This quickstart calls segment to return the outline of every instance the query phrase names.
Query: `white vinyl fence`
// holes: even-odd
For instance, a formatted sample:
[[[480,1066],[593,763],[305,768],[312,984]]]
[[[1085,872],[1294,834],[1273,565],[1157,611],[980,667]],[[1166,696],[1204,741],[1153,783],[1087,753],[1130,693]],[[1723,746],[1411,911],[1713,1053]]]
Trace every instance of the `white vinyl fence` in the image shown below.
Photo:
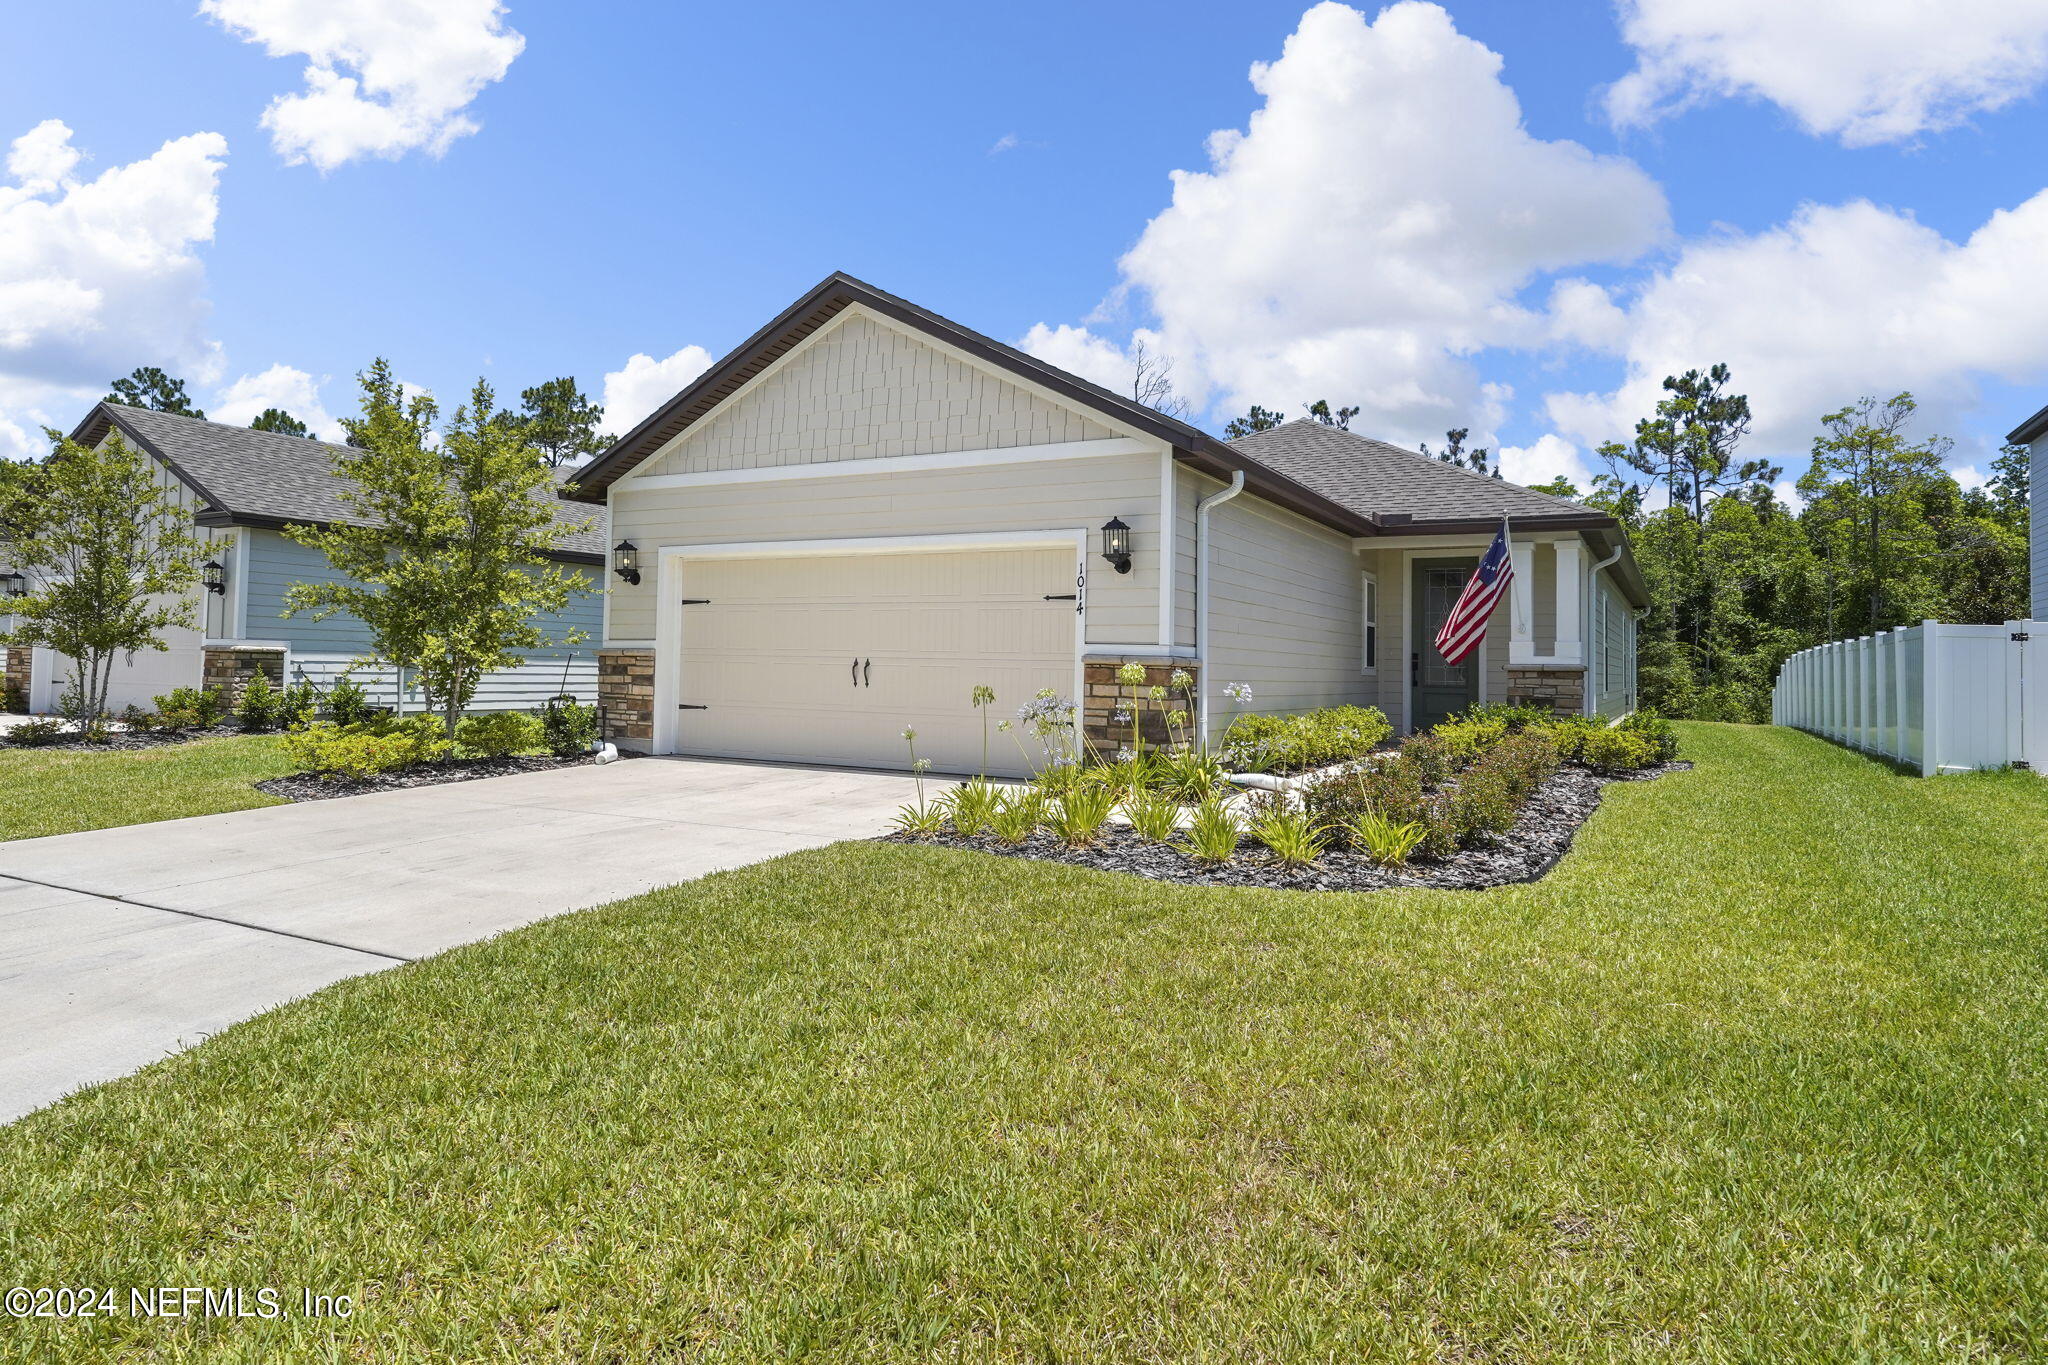
[[[2048,771],[2048,623],[2019,621],[1996,625],[1957,625],[1926,621],[1921,625],[1816,647],[1787,659],[1773,692],[1773,720],[1917,768],[1923,775],[2012,765]]]

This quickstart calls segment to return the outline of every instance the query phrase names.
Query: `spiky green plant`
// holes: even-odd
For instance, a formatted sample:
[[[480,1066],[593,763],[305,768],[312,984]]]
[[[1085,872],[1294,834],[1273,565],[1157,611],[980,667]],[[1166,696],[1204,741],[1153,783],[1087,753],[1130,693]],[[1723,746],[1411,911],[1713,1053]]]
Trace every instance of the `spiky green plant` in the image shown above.
[[[1285,868],[1297,869],[1313,865],[1328,847],[1329,835],[1327,828],[1316,823],[1305,811],[1277,805],[1263,812],[1252,824],[1251,833],[1270,850]]]
[[[1208,866],[1219,866],[1230,861],[1235,854],[1244,831],[1244,822],[1219,796],[1212,796],[1197,806],[1181,847],[1195,860]]]
[[[1396,822],[1372,810],[1365,810],[1353,819],[1347,832],[1354,846],[1379,866],[1397,869],[1406,866],[1410,858],[1426,837],[1427,831],[1419,821]]]
[[[1139,790],[1126,798],[1122,809],[1133,830],[1144,838],[1156,842],[1166,842],[1172,835],[1176,827],[1179,813],[1179,805],[1168,796],[1151,791]]]
[[[1116,804],[1116,794],[1106,786],[1085,785],[1068,792],[1048,813],[1047,822],[1054,833],[1069,846],[1086,846],[1096,841]]]

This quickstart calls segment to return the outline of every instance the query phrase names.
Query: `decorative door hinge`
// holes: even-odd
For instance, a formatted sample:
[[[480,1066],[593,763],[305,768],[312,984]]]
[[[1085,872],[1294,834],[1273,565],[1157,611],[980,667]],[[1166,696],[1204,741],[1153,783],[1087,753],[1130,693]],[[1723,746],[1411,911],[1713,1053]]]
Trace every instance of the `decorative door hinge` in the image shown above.
[[[2014,642],[2028,642],[2030,639],[2030,633],[2026,631],[2017,631],[2012,633],[2010,638]]]
[[[2017,759],[2010,763],[2011,767],[2018,770],[2031,770],[2032,765],[2029,761],[2022,759]]]
[[[685,606],[690,605],[698,605],[709,604],[710,599],[681,599],[680,604]]]
[[[1043,600],[1052,601],[1074,601],[1078,600],[1078,594],[1069,593],[1071,594],[1049,594],[1045,595]]]

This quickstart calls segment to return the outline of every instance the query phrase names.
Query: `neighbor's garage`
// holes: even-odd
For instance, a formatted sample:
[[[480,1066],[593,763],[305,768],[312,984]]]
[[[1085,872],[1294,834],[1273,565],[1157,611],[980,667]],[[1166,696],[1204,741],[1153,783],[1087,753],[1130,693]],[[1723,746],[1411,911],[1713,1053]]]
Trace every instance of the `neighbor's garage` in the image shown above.
[[[674,751],[683,754],[902,768],[910,755],[902,731],[915,728],[917,753],[942,774],[980,771],[985,716],[990,772],[1017,774],[1026,768],[1015,738],[995,728],[1044,687],[1071,698],[1076,676],[1075,554],[1072,548],[1031,548],[682,559]],[[986,683],[997,697],[984,711],[972,706],[973,689]]]

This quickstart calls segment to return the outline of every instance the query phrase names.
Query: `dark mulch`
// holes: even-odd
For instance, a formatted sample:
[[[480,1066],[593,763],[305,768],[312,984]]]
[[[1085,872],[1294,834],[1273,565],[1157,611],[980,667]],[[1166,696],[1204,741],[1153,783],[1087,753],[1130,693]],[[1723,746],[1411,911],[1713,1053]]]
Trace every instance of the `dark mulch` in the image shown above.
[[[936,843],[1004,856],[1046,860],[1192,885],[1272,888],[1311,891],[1365,891],[1396,888],[1477,889],[1533,881],[1547,873],[1569,849],[1576,832],[1597,807],[1604,787],[1613,781],[1647,781],[1693,765],[1682,761],[1634,774],[1604,776],[1579,768],[1565,768],[1535,790],[1512,830],[1488,846],[1466,849],[1440,862],[1415,864],[1399,874],[1379,867],[1361,855],[1333,848],[1313,867],[1291,871],[1281,867],[1256,841],[1247,837],[1236,860],[1219,868],[1207,868],[1176,848],[1151,841],[1122,826],[1114,826],[1092,847],[1072,848],[1041,831],[1019,846],[1008,846],[990,836],[968,838],[948,833],[928,839],[889,834],[890,841]]]
[[[247,733],[238,726],[229,724],[202,729],[145,732],[124,730],[109,730],[104,741],[94,742],[74,734],[66,735],[55,742],[31,745],[14,743],[9,740],[10,731],[0,731],[0,746],[29,749],[82,751],[137,750],[186,743],[204,739],[235,736]]]
[[[293,801],[316,801],[578,766],[595,762],[594,754],[565,759],[543,756],[525,756],[490,759],[455,758],[431,763],[403,772],[380,775],[361,780],[345,779],[326,780],[307,774],[297,774],[255,782],[254,789]]]

